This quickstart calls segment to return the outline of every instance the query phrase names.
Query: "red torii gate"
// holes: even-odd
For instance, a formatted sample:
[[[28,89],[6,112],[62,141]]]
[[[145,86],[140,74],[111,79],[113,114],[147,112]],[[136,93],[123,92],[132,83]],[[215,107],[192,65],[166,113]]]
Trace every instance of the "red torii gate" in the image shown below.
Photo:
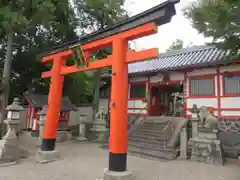
[[[43,78],[51,77],[50,89],[48,103],[48,109],[47,113],[42,144],[42,151],[53,151],[55,148],[56,133],[57,131],[60,108],[62,93],[64,75],[71,73],[90,70],[112,66],[112,78],[111,99],[110,144],[109,149],[110,153],[109,162],[109,170],[116,171],[126,171],[127,143],[128,119],[127,115],[128,85],[128,63],[148,59],[154,58],[158,56],[158,49],[156,48],[138,52],[128,51],[128,41],[141,37],[157,33],[157,26],[153,23],[149,23],[133,29],[89,43],[82,46],[82,50],[86,53],[88,58],[90,53],[97,49],[107,47],[112,47],[112,55],[108,56],[106,59],[98,60],[88,63],[88,67],[84,68],[80,68],[75,65],[69,66],[64,65],[68,57],[72,55],[72,51],[68,50],[61,52],[42,58],[42,62],[46,63],[52,60],[53,66],[50,72],[44,72],[42,75]]]
[[[176,14],[174,5],[180,1],[178,0],[168,0],[166,2],[132,18],[123,23],[112,28],[111,32],[105,31],[97,38],[94,33],[92,37],[89,37],[89,41],[85,41],[81,47],[87,60],[86,67],[79,67],[75,65],[69,66],[65,65],[68,57],[72,56],[72,50],[67,49],[56,52],[42,58],[42,63],[54,62],[51,71],[42,73],[42,78],[51,78],[50,90],[48,100],[48,107],[41,149],[38,154],[38,156],[49,156],[55,153],[55,145],[61,101],[64,75],[71,73],[96,69],[107,67],[112,67],[112,73],[111,102],[110,106],[111,110],[110,131],[109,160],[109,172],[126,172],[127,153],[128,117],[127,118],[128,94],[128,63],[154,58],[158,56],[158,50],[157,48],[136,52],[128,50],[128,41],[157,33],[157,25],[161,25],[170,22],[172,16]],[[97,60],[93,62],[89,61],[91,54],[97,50],[105,48],[112,48],[112,54],[105,59]],[[113,28],[119,28],[117,30]]]

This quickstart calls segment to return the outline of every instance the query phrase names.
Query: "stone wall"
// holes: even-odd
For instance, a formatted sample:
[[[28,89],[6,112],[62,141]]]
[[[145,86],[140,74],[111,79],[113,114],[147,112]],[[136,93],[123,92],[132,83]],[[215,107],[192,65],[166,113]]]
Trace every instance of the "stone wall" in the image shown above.
[[[219,123],[219,127],[220,131],[219,134],[219,138],[221,141],[223,149],[225,156],[229,157],[236,158],[240,155],[240,119],[221,119]]]

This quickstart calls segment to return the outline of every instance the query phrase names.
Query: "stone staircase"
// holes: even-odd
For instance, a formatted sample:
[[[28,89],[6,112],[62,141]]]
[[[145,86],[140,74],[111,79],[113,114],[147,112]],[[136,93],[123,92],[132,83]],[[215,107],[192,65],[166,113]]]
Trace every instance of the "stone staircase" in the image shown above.
[[[174,130],[172,123],[168,123],[171,117],[147,117],[145,121],[129,135],[128,140],[128,153],[134,155],[142,157],[151,158],[163,159],[170,160],[174,159],[178,156],[179,152],[179,149],[175,148],[167,147],[168,140],[170,140]]]

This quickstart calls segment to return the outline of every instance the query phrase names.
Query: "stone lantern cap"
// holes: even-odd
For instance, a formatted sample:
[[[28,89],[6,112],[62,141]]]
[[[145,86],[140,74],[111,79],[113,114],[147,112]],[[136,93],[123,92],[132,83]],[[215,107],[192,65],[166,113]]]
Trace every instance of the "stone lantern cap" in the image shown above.
[[[47,106],[43,106],[41,111],[38,112],[38,114],[39,116],[44,115],[46,115],[47,111]]]
[[[78,113],[80,117],[79,119],[81,124],[87,124],[88,123],[87,118],[88,114],[86,113]]]
[[[44,106],[43,105],[42,110],[37,113],[39,116],[39,117],[44,116],[45,116],[45,118],[43,118],[45,119],[39,118],[38,124],[40,125],[44,125],[45,123],[46,118],[45,120],[46,116],[47,112],[47,106]]]
[[[11,105],[7,106],[6,110],[9,111],[23,111],[24,109],[20,104],[20,99],[18,98],[14,98],[13,103]]]

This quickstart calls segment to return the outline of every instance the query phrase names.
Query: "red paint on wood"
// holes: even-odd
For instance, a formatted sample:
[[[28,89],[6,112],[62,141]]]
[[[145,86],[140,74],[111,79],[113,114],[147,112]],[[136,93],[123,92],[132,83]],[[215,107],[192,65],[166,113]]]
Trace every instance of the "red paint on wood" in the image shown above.
[[[148,116],[148,114],[144,113],[128,113],[128,116]]]
[[[147,108],[128,108],[128,110],[147,110]]]
[[[240,108],[222,108],[219,110],[224,111],[240,111]]]
[[[184,97],[186,97],[184,103],[184,117],[187,118],[187,80],[188,82],[187,76],[187,72],[184,72],[184,80],[183,89]]]
[[[221,90],[220,77],[220,70],[221,69],[217,68],[217,99],[218,103],[217,101],[218,109],[218,117],[222,116],[221,115],[221,109],[220,111],[221,107],[221,97],[220,99],[221,94]]]

